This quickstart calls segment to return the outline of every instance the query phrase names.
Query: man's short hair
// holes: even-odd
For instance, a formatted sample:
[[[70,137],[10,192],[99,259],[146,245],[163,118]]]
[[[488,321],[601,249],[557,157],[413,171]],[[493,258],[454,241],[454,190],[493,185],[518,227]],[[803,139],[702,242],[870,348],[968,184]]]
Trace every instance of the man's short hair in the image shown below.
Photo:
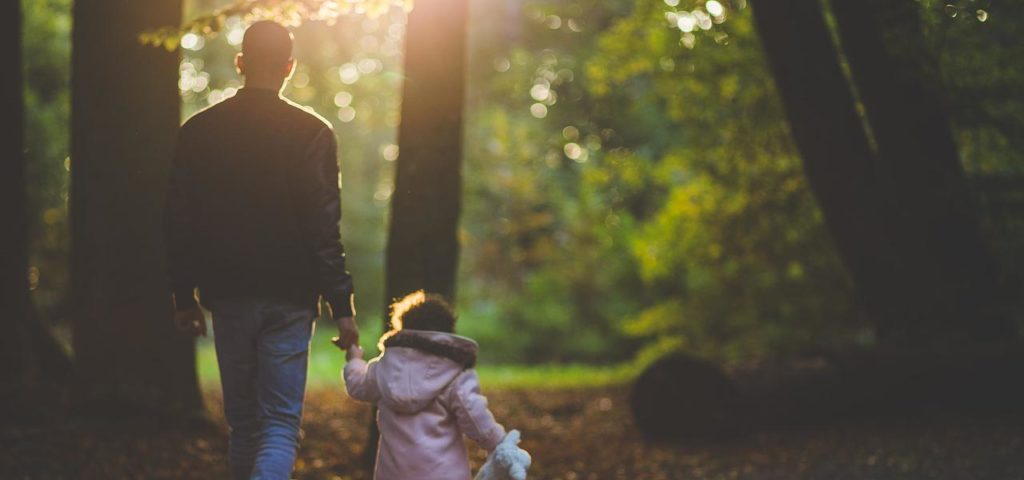
[[[291,33],[283,26],[275,22],[267,20],[255,22],[245,30],[242,45],[242,52],[247,64],[265,67],[270,67],[284,64],[291,58],[293,41]]]

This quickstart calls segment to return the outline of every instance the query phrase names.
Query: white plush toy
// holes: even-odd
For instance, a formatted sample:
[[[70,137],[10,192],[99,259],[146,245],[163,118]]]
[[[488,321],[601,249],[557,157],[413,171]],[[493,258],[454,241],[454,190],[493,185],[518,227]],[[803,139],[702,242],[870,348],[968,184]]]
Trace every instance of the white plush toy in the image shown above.
[[[474,480],[525,480],[527,476],[527,471],[532,461],[530,454],[517,446],[520,440],[520,431],[511,429],[488,457],[485,463],[477,474]]]

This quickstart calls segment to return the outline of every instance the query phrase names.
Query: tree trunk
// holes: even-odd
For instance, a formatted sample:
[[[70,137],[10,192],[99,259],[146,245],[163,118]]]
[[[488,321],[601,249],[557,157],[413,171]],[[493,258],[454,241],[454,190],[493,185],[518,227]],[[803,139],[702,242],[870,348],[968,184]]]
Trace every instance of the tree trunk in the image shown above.
[[[171,154],[179,122],[178,65],[177,54],[141,45],[136,37],[142,30],[181,23],[182,0],[80,0],[75,2],[72,65],[72,190],[71,194],[73,342],[78,372],[72,400],[80,413],[95,415],[157,412],[172,415],[193,415],[203,410],[196,375],[195,342],[178,334],[173,327],[165,274],[160,218]]]
[[[468,0],[418,1],[408,19],[406,38],[405,65],[399,140],[400,155],[397,161],[386,256],[385,302],[389,302],[419,289],[441,294],[454,302],[458,249],[457,233],[461,202],[462,122],[464,105],[466,41]],[[374,425],[368,444],[367,461],[375,455],[377,437]]]
[[[467,0],[440,0],[418,3],[410,14],[406,33],[405,71],[399,137],[400,156],[397,162],[386,258],[386,297],[388,301],[420,289],[444,295],[450,299],[454,294],[458,250],[457,233],[461,195],[462,124],[464,97],[466,23],[468,4]]]
[[[0,287],[0,304],[4,334],[0,336],[0,395],[3,400],[0,409],[5,413],[17,410],[18,399],[35,376],[35,364],[30,347],[31,343],[26,321],[30,310],[27,249],[28,234],[27,195],[25,182],[24,129],[22,94],[23,85],[21,62],[21,24],[20,1],[8,1],[0,9],[0,48],[4,49],[0,56],[10,68],[8,73],[0,77],[0,110],[3,114],[6,127],[0,130],[0,215],[0,220],[7,230],[2,237],[3,254],[0,258],[0,274],[4,275]]]
[[[0,222],[8,230],[0,242],[3,254],[0,258],[0,308],[4,334],[0,336],[0,425],[52,417],[54,408],[63,399],[61,388],[70,371],[69,361],[49,332],[35,317],[30,295],[28,276],[28,205],[24,148],[24,123],[21,26],[20,1],[11,1],[0,7],[0,44],[4,50],[0,55],[11,68],[9,74],[0,77],[0,111],[5,115],[0,137]]]
[[[833,2],[852,75],[865,106],[875,148],[871,144],[848,83],[841,71],[838,54],[826,25],[820,0],[754,1],[755,18],[795,142],[803,158],[806,174],[845,264],[852,275],[865,311],[874,322],[879,339],[886,344],[909,346],[947,345],[965,341],[982,342],[1015,337],[1009,317],[999,311],[993,259],[981,235],[946,116],[936,91],[930,88],[914,2],[901,2],[894,10],[889,2]],[[899,60],[887,49],[878,15],[891,14],[899,23],[890,29],[904,35],[894,43],[913,51]]]
[[[997,293],[995,261],[982,234],[943,103],[938,66],[928,53],[922,34],[918,3],[912,0],[870,0],[866,2],[832,1],[842,45],[876,142],[879,159],[897,187],[890,201],[890,211],[897,213],[893,226],[899,228],[898,247],[912,277],[904,285],[904,293],[915,308],[897,324],[881,325],[880,338],[901,343],[930,338],[951,343],[967,340],[986,341],[1013,338],[1015,332],[1009,316],[1001,310]]]
[[[826,226],[831,233],[843,262],[853,278],[863,309],[881,331],[886,325],[897,324],[914,309],[901,294],[904,275],[898,252],[894,247],[884,202],[891,190],[880,171],[864,128],[855,108],[854,98],[840,67],[838,55],[824,21],[819,0],[758,0],[753,2],[754,17],[796,145],[803,159],[805,174],[822,210]]]

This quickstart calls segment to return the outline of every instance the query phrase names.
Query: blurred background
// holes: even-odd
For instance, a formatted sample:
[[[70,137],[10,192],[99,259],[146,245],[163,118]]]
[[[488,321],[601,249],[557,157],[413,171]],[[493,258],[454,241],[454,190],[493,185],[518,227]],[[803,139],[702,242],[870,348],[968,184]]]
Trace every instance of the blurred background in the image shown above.
[[[531,364],[618,365],[680,348],[726,363],[826,346],[874,343],[873,331],[863,314],[809,189],[747,5],[743,1],[635,0],[479,0],[472,3],[469,36],[458,291],[459,331],[481,342],[484,365]],[[371,345],[384,312],[383,275],[387,220],[396,160],[406,12],[393,7],[380,17],[342,16],[333,25],[310,21],[294,28],[298,69],[284,94],[330,120],[338,133],[343,176],[343,237],[356,285],[365,345]],[[1024,244],[1023,142],[1021,43],[1014,41],[1024,18],[1014,5],[1001,3],[990,14],[988,2],[951,3],[918,1],[929,55],[937,62],[962,163],[999,265],[1001,281],[1020,293]],[[44,319],[64,331],[68,285],[69,104],[71,8],[70,0],[24,0],[25,91],[31,203],[31,274],[33,297]],[[182,119],[233,94],[241,85],[232,63],[246,24],[235,15],[216,36],[187,33],[179,39]],[[190,19],[226,5],[227,1],[188,0],[184,17]],[[202,376],[215,375],[209,345],[202,345]],[[1015,295],[1011,307],[1019,326],[1024,295]],[[321,347],[331,365],[341,357]]]
[[[534,455],[534,477],[567,479],[704,478],[1024,478],[1024,347],[1024,12],[1024,1],[980,0],[23,0],[0,7],[0,53],[21,66],[0,89],[1,112],[18,128],[0,131],[0,218],[11,231],[4,243],[0,368],[0,478],[222,478],[227,475],[225,428],[212,338],[193,341],[174,332],[166,286],[159,221],[176,127],[190,115],[236,94],[242,83],[232,65],[248,23],[265,17],[282,21],[294,32],[297,69],[283,94],[331,122],[338,137],[342,180],[342,237],[355,283],[362,344],[373,356],[390,299],[422,287],[454,296],[460,333],[479,341],[481,380],[498,420],[523,432],[523,446]],[[344,355],[329,343],[335,326],[320,321],[312,347],[298,479],[371,478],[366,457],[375,444],[370,408],[343,397],[339,376]],[[471,447],[474,468],[488,454]]]

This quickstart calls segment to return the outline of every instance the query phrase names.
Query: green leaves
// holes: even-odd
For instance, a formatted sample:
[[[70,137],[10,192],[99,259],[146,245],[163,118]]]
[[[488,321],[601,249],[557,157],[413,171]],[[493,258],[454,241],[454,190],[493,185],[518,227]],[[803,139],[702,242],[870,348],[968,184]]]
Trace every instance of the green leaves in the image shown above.
[[[232,4],[196,18],[180,26],[167,26],[140,33],[139,40],[142,44],[165,48],[171,52],[176,49],[182,36],[188,32],[208,36],[214,36],[220,33],[224,26],[226,19],[232,17],[242,17],[244,22],[249,23],[259,20],[273,20],[288,26],[295,27],[306,21],[322,21],[332,24],[341,16],[354,15],[363,15],[370,18],[378,18],[394,7],[402,8],[407,12],[412,10],[415,0],[237,0]]]
[[[808,189],[755,34],[748,10],[731,5],[727,20],[701,26],[666,23],[665,16],[675,17],[702,7],[696,3],[667,8],[658,3],[637,1],[631,16],[619,20],[597,40],[599,48],[586,64],[593,96],[626,95],[637,105],[657,105],[636,114],[657,119],[642,123],[653,131],[639,137],[663,141],[661,152],[634,161],[652,163],[639,191],[664,192],[653,196],[654,208],[641,217],[628,242],[641,280],[658,295],[643,309],[629,316],[623,327],[628,334],[650,339],[645,356],[672,346],[724,361],[801,348],[812,338],[821,342],[839,341],[855,327],[852,288],[823,228],[815,202]],[[692,32],[710,40],[688,45],[677,39]],[[714,41],[724,34],[730,41]]]

